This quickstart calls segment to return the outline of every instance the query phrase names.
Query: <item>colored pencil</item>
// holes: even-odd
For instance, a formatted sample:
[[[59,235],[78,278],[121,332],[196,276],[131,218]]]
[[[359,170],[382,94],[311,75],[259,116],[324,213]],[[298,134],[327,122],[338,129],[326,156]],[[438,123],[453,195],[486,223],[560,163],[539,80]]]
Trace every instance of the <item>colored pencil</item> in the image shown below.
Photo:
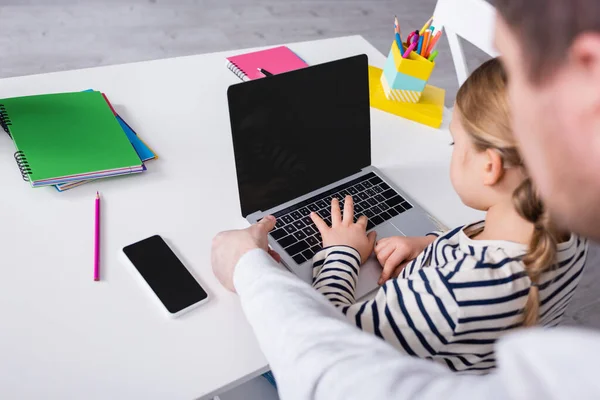
[[[424,36],[422,48],[420,54],[421,56],[425,56],[426,52],[427,47],[428,48],[430,41],[430,31],[428,30],[426,30],[424,34]]]
[[[433,15],[423,26],[419,32],[420,35],[423,35],[427,29],[428,29],[431,24],[433,20]]]
[[[421,36],[420,35],[419,40],[416,52],[420,54],[422,50],[423,42],[424,38],[425,37]]]
[[[437,56],[438,54],[438,50],[434,50],[428,58],[429,61],[433,62]]]
[[[443,31],[438,31],[431,40],[429,46],[427,50],[426,56],[429,56],[432,52],[441,36],[442,32]]]
[[[95,245],[94,268],[94,281],[100,281],[99,273],[100,251],[100,197],[98,191],[95,202]]]
[[[405,52],[402,57],[404,58],[408,58],[408,57],[412,51],[416,48],[418,42],[417,41],[413,41],[410,45]]]
[[[400,25],[398,21],[397,16],[395,16],[395,28],[396,34],[397,32],[400,37],[400,46],[402,42],[402,37]]]

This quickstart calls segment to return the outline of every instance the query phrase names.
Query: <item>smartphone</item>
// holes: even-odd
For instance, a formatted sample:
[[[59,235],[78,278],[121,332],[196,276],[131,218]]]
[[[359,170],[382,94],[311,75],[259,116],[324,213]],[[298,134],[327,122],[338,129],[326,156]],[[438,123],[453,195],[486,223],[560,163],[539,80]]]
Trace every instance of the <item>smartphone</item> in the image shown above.
[[[139,274],[165,308],[170,317],[177,317],[208,301],[208,295],[198,282],[162,238],[158,234],[123,248],[123,253],[126,262],[132,266]]]

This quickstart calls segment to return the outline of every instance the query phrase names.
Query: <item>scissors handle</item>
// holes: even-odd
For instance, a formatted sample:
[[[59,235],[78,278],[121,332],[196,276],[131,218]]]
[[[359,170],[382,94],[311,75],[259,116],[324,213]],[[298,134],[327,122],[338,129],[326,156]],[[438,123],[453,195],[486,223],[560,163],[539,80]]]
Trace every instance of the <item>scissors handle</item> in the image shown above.
[[[419,38],[419,32],[417,31],[413,31],[408,35],[406,43],[408,47],[409,46],[414,42],[418,42]]]

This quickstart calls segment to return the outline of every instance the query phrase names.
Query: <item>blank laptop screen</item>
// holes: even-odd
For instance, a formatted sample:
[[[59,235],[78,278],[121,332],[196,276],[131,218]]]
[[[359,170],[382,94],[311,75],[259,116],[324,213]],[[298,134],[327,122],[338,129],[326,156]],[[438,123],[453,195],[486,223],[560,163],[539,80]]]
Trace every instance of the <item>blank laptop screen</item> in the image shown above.
[[[369,91],[367,57],[361,55],[232,86],[228,90],[229,108],[242,215],[246,216],[257,211],[264,211],[355,173],[371,164]]]

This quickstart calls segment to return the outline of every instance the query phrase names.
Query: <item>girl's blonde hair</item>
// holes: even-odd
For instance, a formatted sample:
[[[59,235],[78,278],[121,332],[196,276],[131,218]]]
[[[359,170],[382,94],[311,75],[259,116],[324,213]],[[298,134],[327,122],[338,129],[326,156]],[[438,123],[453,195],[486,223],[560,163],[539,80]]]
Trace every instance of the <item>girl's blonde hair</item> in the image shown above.
[[[479,152],[494,148],[501,156],[505,168],[520,167],[527,176],[513,193],[513,203],[518,213],[525,219],[534,224],[534,232],[530,240],[528,252],[523,258],[527,274],[531,281],[531,285],[524,311],[523,326],[529,326],[537,324],[539,317],[539,290],[538,285],[541,275],[555,266],[556,260],[557,243],[560,239],[531,180],[528,176],[511,129],[507,90],[507,76],[498,58],[494,58],[486,62],[476,69],[460,88],[456,98],[456,106],[460,112],[461,122]]]

